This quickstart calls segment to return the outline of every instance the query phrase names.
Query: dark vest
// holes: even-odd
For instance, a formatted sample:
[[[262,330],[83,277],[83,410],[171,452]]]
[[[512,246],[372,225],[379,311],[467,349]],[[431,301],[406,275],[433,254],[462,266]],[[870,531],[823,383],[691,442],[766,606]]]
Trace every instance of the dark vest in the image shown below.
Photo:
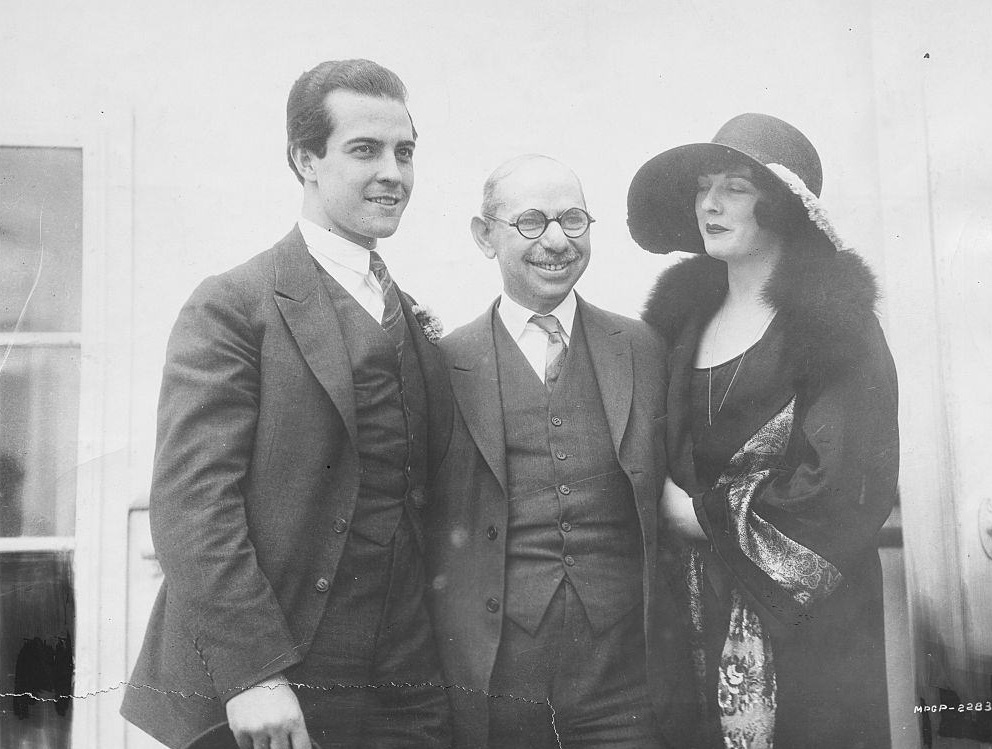
[[[620,619],[642,600],[642,553],[641,532],[632,488],[617,459],[580,318],[577,312],[567,356],[554,391],[550,395],[497,315],[493,321],[505,430],[509,503],[506,554],[506,615],[531,633],[535,632],[558,586],[567,577],[578,595],[595,632],[601,632]]]
[[[417,506],[422,500],[426,474],[427,420],[425,387],[409,328],[403,320],[388,334],[350,294],[328,274],[320,273],[338,318],[351,365],[356,407],[357,445],[361,468],[361,476],[357,504],[351,523],[352,531],[383,545],[391,541],[403,512],[405,502],[409,499]],[[397,357],[397,344],[403,342],[401,356]]]

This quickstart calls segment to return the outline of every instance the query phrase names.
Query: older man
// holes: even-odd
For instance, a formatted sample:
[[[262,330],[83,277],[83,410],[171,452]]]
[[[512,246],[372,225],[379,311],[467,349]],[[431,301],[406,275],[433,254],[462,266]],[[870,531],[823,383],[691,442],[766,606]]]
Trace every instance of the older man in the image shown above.
[[[595,308],[572,291],[591,258],[590,218],[579,181],[571,169],[545,156],[522,156],[499,166],[485,184],[481,215],[471,220],[472,235],[486,257],[498,260],[504,292],[479,318],[442,340],[457,405],[450,448],[438,475],[437,498],[429,522],[429,562],[435,618],[447,678],[453,683],[457,745],[512,749],[523,747],[657,747],[660,741],[645,664],[663,635],[645,627],[656,591],[663,587],[657,574],[657,506],[664,479],[663,425],[665,414],[664,347],[645,324]]]
[[[376,250],[377,240],[395,233],[412,189],[415,136],[401,80],[390,71],[368,60],[327,61],[304,74],[292,87],[287,107],[288,160],[303,192],[301,216],[287,237],[243,265],[203,282],[183,308],[170,340],[162,385],[151,506],[152,533],[165,577],[123,705],[123,715],[171,747],[183,746],[202,730],[226,718],[241,748],[309,749],[308,733],[323,747],[446,747],[450,736],[448,705],[427,613],[419,522],[429,470],[429,444],[445,445],[450,428],[450,398],[440,353],[424,335],[409,298],[397,289]]]

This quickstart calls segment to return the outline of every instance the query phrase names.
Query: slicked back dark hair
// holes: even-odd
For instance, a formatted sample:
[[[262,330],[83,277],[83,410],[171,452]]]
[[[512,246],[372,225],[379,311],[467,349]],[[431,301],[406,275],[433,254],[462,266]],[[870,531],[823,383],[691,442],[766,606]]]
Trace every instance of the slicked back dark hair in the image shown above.
[[[392,99],[406,104],[407,90],[400,78],[390,70],[374,62],[362,58],[338,61],[325,61],[300,76],[292,86],[287,103],[287,159],[290,167],[302,185],[304,181],[292,158],[292,149],[298,145],[322,159],[326,154],[326,145],[333,128],[331,114],[325,106],[325,99],[330,92],[337,90],[348,90],[364,96]],[[416,131],[411,120],[415,140]]]

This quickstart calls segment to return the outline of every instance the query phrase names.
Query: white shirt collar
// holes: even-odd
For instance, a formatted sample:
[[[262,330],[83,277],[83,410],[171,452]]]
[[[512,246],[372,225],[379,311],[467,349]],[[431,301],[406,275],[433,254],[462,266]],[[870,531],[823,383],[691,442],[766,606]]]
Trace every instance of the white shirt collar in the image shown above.
[[[337,277],[338,273],[332,271],[333,266],[327,264],[332,263],[364,276],[369,272],[370,253],[368,249],[330,231],[305,218],[299,217],[298,222],[301,233],[310,252],[321,265],[333,276]]]
[[[370,254],[368,249],[335,234],[302,217],[298,221],[299,228],[310,254],[329,276],[333,279],[366,310],[373,319],[381,321],[385,305],[383,292],[379,283],[369,269]]]
[[[498,310],[501,320],[514,341],[519,341],[531,317],[537,313],[522,306],[504,293],[501,297]],[[555,316],[559,320],[566,337],[570,339],[577,305],[576,296],[573,288],[567,295],[560,304],[547,314]]]

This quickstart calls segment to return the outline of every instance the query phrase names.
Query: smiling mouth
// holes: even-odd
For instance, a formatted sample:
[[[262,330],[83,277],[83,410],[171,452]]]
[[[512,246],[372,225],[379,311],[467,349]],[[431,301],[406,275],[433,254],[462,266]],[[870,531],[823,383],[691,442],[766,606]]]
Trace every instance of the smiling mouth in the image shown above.
[[[707,223],[705,226],[705,230],[707,234],[714,235],[729,231],[727,228],[722,226],[723,225]]]
[[[399,197],[389,196],[378,196],[376,197],[371,197],[366,199],[371,202],[386,206],[396,206],[400,201]]]
[[[534,261],[530,261],[531,264],[546,271],[561,271],[568,267],[572,263],[572,259],[567,261],[556,263],[550,263]]]

